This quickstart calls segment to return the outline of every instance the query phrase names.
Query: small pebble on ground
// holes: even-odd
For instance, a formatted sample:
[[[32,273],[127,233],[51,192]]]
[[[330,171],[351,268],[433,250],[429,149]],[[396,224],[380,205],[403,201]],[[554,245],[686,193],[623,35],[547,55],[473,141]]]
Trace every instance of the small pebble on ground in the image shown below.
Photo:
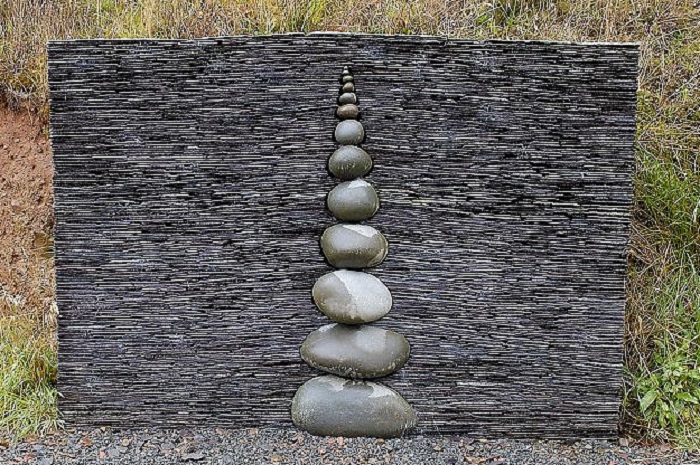
[[[664,445],[642,447],[629,443],[625,440],[612,442],[595,440],[561,441],[490,440],[457,436],[428,436],[414,435],[403,439],[339,438],[315,437],[293,429],[256,428],[242,429],[204,428],[174,430],[144,429],[120,430],[108,428],[99,428],[91,430],[69,430],[27,440],[13,445],[0,439],[0,464],[70,465],[109,464],[149,465],[168,464],[209,464],[213,465],[266,464],[280,465],[285,464],[402,464],[411,465],[452,464],[481,465],[585,465],[629,465],[633,464],[656,465],[681,465],[700,464],[700,458]]]

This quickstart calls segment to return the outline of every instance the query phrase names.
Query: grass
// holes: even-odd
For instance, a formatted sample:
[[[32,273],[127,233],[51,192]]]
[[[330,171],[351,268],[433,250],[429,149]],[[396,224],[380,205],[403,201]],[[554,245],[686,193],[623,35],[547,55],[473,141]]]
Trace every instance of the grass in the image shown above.
[[[0,377],[0,431],[10,431],[16,437],[21,438],[32,434],[43,433],[60,426],[57,408],[57,393],[54,385],[57,373],[57,360],[55,347],[46,336],[46,328],[34,324],[28,319],[7,317],[0,320],[0,365],[5,373]]]
[[[625,432],[642,439],[667,440],[697,450],[700,446],[700,224],[700,6],[695,0],[244,0],[130,0],[68,0],[61,2],[33,0],[0,0],[0,95],[14,108],[25,107],[45,118],[47,114],[46,40],[51,38],[140,37],[186,37],[324,30],[443,35],[452,37],[591,41],[637,41],[641,43],[634,216],[630,253],[625,350],[626,378],[623,415]],[[18,324],[17,329],[1,329],[0,351],[4,365],[23,367],[3,374],[2,408],[12,407],[13,413],[2,412],[0,428],[9,428],[20,435],[55,425],[55,397],[49,388],[56,371],[52,351],[55,325]],[[5,311],[6,318],[35,320],[49,308],[39,305],[26,311],[33,316],[24,318]],[[34,293],[30,279],[22,292]],[[32,367],[42,359],[40,371]],[[17,336],[23,331],[30,339]]]

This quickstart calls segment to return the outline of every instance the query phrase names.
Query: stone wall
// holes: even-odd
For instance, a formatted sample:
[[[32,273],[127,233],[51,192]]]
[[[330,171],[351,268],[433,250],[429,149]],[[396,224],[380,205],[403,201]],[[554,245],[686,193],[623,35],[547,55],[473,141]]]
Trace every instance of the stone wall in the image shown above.
[[[580,44],[537,42],[480,42],[429,37],[316,34],[184,40],[99,40],[50,42],[51,134],[55,160],[57,298],[59,307],[59,406],[69,425],[291,425],[289,409],[295,390],[316,373],[299,358],[299,347],[309,332],[330,321],[315,308],[310,291],[316,279],[330,270],[317,243],[324,229],[336,222],[323,202],[336,182],[325,166],[336,145],[333,139],[339,68],[352,66],[366,135],[363,147],[375,161],[368,176],[383,204],[371,223],[388,238],[390,254],[374,272],[391,290],[395,307],[378,325],[402,333],[412,345],[408,364],[382,382],[401,393],[418,412],[418,433],[530,437],[614,436],[621,388],[625,266],[632,188],[635,96],[638,48],[630,44]]]

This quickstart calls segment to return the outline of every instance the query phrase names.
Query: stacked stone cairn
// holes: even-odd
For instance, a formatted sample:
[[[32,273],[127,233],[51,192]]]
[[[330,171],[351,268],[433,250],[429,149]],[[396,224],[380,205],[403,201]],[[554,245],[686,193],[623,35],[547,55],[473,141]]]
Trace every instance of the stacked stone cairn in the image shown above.
[[[292,419],[296,426],[314,435],[354,437],[364,436],[386,438],[401,436],[407,430],[415,427],[417,420],[415,412],[399,393],[379,383],[366,380],[386,376],[400,369],[409,358],[410,346],[405,337],[395,332],[367,324],[377,321],[390,311],[392,304],[391,292],[378,278],[361,270],[379,265],[388,253],[387,239],[375,228],[357,223],[373,218],[379,207],[378,195],[372,185],[361,178],[372,169],[372,159],[359,145],[365,137],[363,125],[358,121],[359,113],[353,75],[346,66],[342,73],[342,89],[336,114],[340,120],[335,130],[335,139],[341,145],[328,160],[329,172],[342,180],[327,196],[327,206],[336,218],[344,222],[327,228],[320,239],[321,248],[328,262],[338,270],[321,276],[314,285],[312,295],[319,310],[334,322],[312,332],[301,345],[300,355],[310,366],[332,374],[313,378],[300,387],[292,402]]]

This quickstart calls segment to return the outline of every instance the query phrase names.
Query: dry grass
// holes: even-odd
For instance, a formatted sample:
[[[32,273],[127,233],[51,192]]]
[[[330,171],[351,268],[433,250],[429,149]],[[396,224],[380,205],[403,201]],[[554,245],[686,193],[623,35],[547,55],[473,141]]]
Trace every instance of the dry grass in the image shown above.
[[[427,34],[474,38],[541,39],[583,41],[639,41],[642,47],[638,117],[636,203],[630,259],[626,347],[627,378],[624,428],[652,439],[672,439],[687,446],[700,446],[700,373],[700,346],[697,340],[700,329],[700,221],[700,3],[689,0],[343,0],[81,0],[0,0],[0,92],[11,106],[32,108],[44,121],[47,114],[46,40],[51,39],[82,38],[187,37],[325,30],[357,31],[377,33]],[[49,260],[25,259],[18,262],[4,254],[2,265],[10,271],[1,276],[5,301],[22,302],[20,306],[1,307],[0,314],[38,322],[52,318]],[[14,255],[27,249],[37,228],[50,236],[50,223],[19,224],[15,229],[7,229],[8,217],[1,217],[1,228],[10,231],[4,242]],[[19,201],[33,194],[16,185],[3,188],[6,195]]]
[[[492,1],[456,0],[168,0],[72,0],[62,1],[40,0],[4,0],[0,5],[0,38],[0,85],[9,102],[14,104],[27,103],[45,112],[47,95],[46,42],[51,39],[164,37],[177,38],[243,34],[262,34],[324,30],[357,31],[377,33],[432,34],[457,37],[486,38],[617,41],[641,41],[644,48],[641,79],[644,86],[668,86],[678,71],[674,51],[669,47],[679,34],[696,37],[698,7],[689,0],[499,0]],[[660,64],[654,58],[664,55],[665,61]]]

